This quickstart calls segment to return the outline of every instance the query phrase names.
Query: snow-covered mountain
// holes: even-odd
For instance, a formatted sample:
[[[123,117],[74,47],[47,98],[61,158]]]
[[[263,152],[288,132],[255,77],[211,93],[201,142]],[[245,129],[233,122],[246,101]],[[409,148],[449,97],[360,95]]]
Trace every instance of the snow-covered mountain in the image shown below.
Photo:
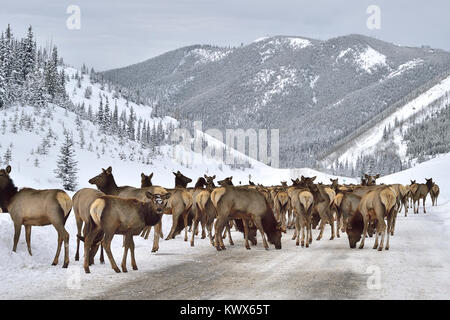
[[[131,66],[102,73],[109,81],[139,92],[140,96],[160,103],[160,109],[180,118],[203,121],[203,128],[280,128],[280,163],[284,167],[315,166],[317,160],[325,159],[350,137],[364,132],[393,113],[400,107],[415,99],[449,76],[450,66],[450,53],[428,48],[415,48],[399,46],[361,35],[349,35],[324,41],[290,36],[278,36],[261,38],[241,47],[230,48],[200,45],[181,48]]]

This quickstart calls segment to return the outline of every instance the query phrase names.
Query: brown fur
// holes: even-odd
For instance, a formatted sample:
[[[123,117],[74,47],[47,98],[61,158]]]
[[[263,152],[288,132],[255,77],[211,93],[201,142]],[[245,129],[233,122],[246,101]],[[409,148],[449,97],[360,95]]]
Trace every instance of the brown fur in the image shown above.
[[[137,188],[129,186],[117,186],[114,177],[112,173],[112,168],[110,165],[106,170],[102,168],[102,172],[100,174],[89,180],[89,183],[96,185],[98,189],[107,195],[114,195],[126,198],[135,198],[145,202],[145,192],[149,191],[149,192],[157,194],[163,194],[167,193],[167,190],[161,187],[152,185],[141,188]],[[155,252],[159,250],[159,239],[163,237],[162,232],[162,226],[160,221],[155,227],[154,237],[153,244],[152,252]],[[151,184],[151,179],[149,179],[149,180]],[[148,238],[148,235],[144,238]],[[150,231],[148,229],[148,234]]]
[[[222,238],[222,231],[229,219],[234,219],[239,218],[243,219],[244,226],[246,230],[245,234],[246,246],[249,249],[248,240],[248,234],[247,225],[249,221],[253,221],[260,232],[263,239],[264,248],[268,249],[268,246],[265,235],[266,233],[270,243],[274,244],[277,249],[281,249],[281,225],[278,224],[271,208],[266,199],[261,193],[254,189],[241,187],[225,186],[227,187],[218,188],[213,191],[211,196],[214,205],[217,211],[217,219],[215,223],[215,244],[217,250],[225,249]]]
[[[380,252],[383,248],[384,242],[384,237],[387,230],[387,240],[385,249],[389,250],[389,236],[392,223],[393,212],[396,210],[396,192],[390,187],[387,186],[382,188],[371,190],[363,196],[354,215],[349,218],[349,222],[347,226],[347,235],[348,233],[350,247],[354,249],[362,234],[362,239],[359,247],[361,250],[364,246],[364,243],[370,221],[376,221],[377,231],[374,247],[375,250],[377,247]],[[359,214],[361,215],[364,225],[363,230],[360,230],[360,221]],[[378,236],[381,235],[381,242],[378,246]],[[388,221],[386,229],[385,217]]]
[[[80,240],[84,240],[87,233],[89,233],[93,227],[92,220],[90,213],[90,207],[93,202],[105,194],[102,192],[94,189],[88,188],[83,188],[75,193],[73,197],[73,206],[75,218],[77,226],[77,246],[75,258],[76,261],[79,261],[79,254]],[[94,241],[94,246],[91,250],[90,264],[93,264],[93,259],[98,248],[98,241]],[[101,250],[100,262],[104,264],[103,251],[103,246]]]
[[[436,184],[434,184],[430,191],[430,195],[432,200],[432,206],[437,206],[437,201],[440,191],[439,186]]]
[[[145,202],[137,199],[131,199],[105,195],[98,198],[90,205],[90,214],[95,224],[95,228],[88,233],[85,240],[85,251],[84,268],[86,273],[90,273],[89,264],[89,251],[94,240],[102,233],[104,234],[102,242],[111,264],[111,267],[117,272],[121,272],[117,266],[111,251],[111,242],[115,234],[120,234],[124,235],[124,251],[121,268],[123,272],[127,272],[126,263],[127,253],[130,248],[133,271],[137,269],[134,253],[134,245],[133,236],[140,234],[145,226],[154,225],[160,221],[167,203],[170,193],[159,195],[153,194],[147,191],[145,194],[147,199]]]
[[[16,252],[17,246],[21,231],[21,226],[24,225],[26,233],[26,240],[29,254],[32,255],[31,248],[31,226],[43,226],[52,224],[58,233],[58,245],[56,254],[52,264],[57,266],[62,244],[64,241],[64,261],[63,268],[67,268],[69,261],[69,235],[64,226],[67,219],[72,208],[72,202],[70,198],[64,191],[59,189],[39,190],[29,188],[17,189],[9,175],[11,171],[11,167],[7,165],[6,169],[0,169],[0,206],[4,212],[9,212],[14,224],[15,232],[14,236],[13,251]]]
[[[412,196],[413,199],[414,213],[417,214],[419,213],[420,200],[422,200],[423,206],[423,212],[426,213],[426,208],[425,206],[426,198],[428,194],[432,188],[434,184],[432,180],[432,178],[428,179],[424,179],[426,180],[426,184],[415,184],[411,186]],[[416,204],[417,202],[417,206],[416,208]]]

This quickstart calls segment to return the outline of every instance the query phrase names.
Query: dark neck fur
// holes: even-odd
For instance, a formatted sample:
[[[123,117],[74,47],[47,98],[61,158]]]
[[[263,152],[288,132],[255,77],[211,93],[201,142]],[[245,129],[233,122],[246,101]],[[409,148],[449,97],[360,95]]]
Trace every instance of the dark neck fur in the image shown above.
[[[99,190],[106,194],[110,195],[114,195],[118,194],[119,190],[119,188],[116,183],[114,178],[111,173],[111,176],[108,180],[105,186],[101,187],[99,187]]]
[[[11,179],[9,179],[9,183],[8,184],[4,189],[0,191],[0,206],[3,212],[8,212],[8,207],[12,199],[18,192],[18,188],[16,187]]]
[[[145,225],[148,226],[153,226],[157,224],[161,219],[162,215],[160,215],[154,212],[152,207],[150,203],[145,203],[145,204],[141,206],[141,213],[144,219]]]
[[[186,182],[180,178],[179,177],[175,177],[175,188],[186,188],[188,183]]]

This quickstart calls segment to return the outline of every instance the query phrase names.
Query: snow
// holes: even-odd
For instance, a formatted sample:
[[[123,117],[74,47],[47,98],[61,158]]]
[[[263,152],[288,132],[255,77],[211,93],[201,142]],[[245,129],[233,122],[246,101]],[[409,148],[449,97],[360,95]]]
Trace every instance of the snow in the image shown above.
[[[291,46],[295,49],[302,49],[311,45],[311,42],[308,40],[300,38],[288,38],[288,42],[289,41]]]
[[[423,60],[421,59],[415,59],[413,60],[412,60],[400,65],[396,70],[387,75],[385,79],[388,79],[395,77],[403,73],[408,70],[412,69],[417,66],[423,63]],[[384,80],[384,79],[381,79],[380,82]]]
[[[381,53],[369,46],[362,49],[360,48],[349,48],[341,51],[336,58],[336,62],[342,59],[346,62],[350,60],[354,62],[357,66],[359,68],[370,74],[377,68],[381,66],[387,66],[386,61],[387,57]]]
[[[429,107],[433,102],[450,92],[450,77],[448,77],[419,96],[406,104],[380,122],[375,126],[371,128],[353,140],[351,144],[343,152],[341,151],[336,152],[327,157],[329,159],[333,159],[338,156],[339,161],[344,162],[348,159],[349,163],[355,163],[358,156],[364,154],[370,154],[374,152],[379,144],[382,140],[384,128],[390,125],[393,127],[395,123],[395,118],[399,121],[406,120],[419,113],[426,110],[428,112],[420,117],[425,118],[427,114],[440,110],[435,108],[432,111]],[[395,142],[402,156],[406,151],[406,146],[397,134]],[[442,109],[449,101],[448,101],[437,107]],[[407,130],[407,126],[403,126],[403,130]]]
[[[328,241],[329,228],[327,228],[323,240],[314,242],[310,249],[300,249],[290,240],[291,234],[283,235],[283,249],[264,251],[260,245],[247,253],[243,247],[242,236],[233,231],[235,247],[222,253],[216,253],[207,240],[196,239],[195,248],[190,247],[181,236],[169,241],[160,240],[160,251],[150,254],[151,242],[135,236],[137,263],[140,271],[130,271],[126,274],[115,274],[107,260],[105,265],[100,265],[97,258],[89,276],[84,273],[81,261],[74,261],[76,228],[72,212],[65,226],[71,235],[70,248],[70,264],[68,269],[62,269],[60,263],[57,267],[50,266],[56,247],[56,231],[50,226],[32,228],[32,244],[33,256],[28,255],[23,234],[20,239],[17,253],[12,253],[13,226],[9,214],[0,214],[0,273],[2,277],[0,284],[0,295],[12,299],[80,299],[105,295],[114,296],[117,288],[125,288],[129,285],[137,287],[144,277],[154,273],[156,278],[167,269],[183,264],[192,265],[200,262],[206,258],[210,262],[215,259],[226,260],[226,255],[240,256],[234,267],[240,269],[254,265],[253,259],[273,261],[252,272],[252,279],[260,275],[267,279],[260,284],[273,287],[270,296],[265,295],[266,290],[258,290],[259,294],[254,296],[261,299],[298,298],[316,292],[315,298],[330,298],[320,279],[328,283],[331,291],[337,285],[335,298],[344,298],[352,295],[346,288],[358,289],[358,298],[430,299],[447,297],[449,288],[448,273],[450,255],[448,246],[441,245],[448,242],[450,215],[450,153],[402,172],[380,178],[379,183],[406,183],[411,179],[423,180],[423,178],[432,176],[441,187],[441,195],[437,207],[431,207],[428,200],[428,214],[410,215],[404,217],[399,214],[395,236],[391,238],[391,250],[379,253],[369,248],[373,239],[369,239],[365,250],[349,249],[345,233],[340,239]],[[214,291],[217,298],[249,298],[248,294],[253,294],[252,287],[242,292],[233,284]],[[368,267],[379,269],[381,274],[381,287],[375,290],[366,288]],[[281,287],[275,286],[267,275],[275,265],[280,267],[272,280],[278,282],[298,274],[302,279],[301,283],[291,281]],[[116,260],[120,262],[122,251],[122,238],[116,235],[112,244],[112,250]],[[262,181],[277,181],[290,170],[267,172]],[[137,181],[128,175],[136,169],[126,171],[116,170],[116,179],[120,181]],[[291,175],[302,174],[310,176],[318,174],[323,178],[327,177],[309,168],[290,171]],[[163,229],[166,236],[171,223],[170,216],[164,216]],[[16,181],[29,181],[20,173],[13,171],[12,174]],[[295,271],[295,267],[308,261],[300,274]],[[207,281],[203,285],[208,286],[214,282]],[[352,274],[351,282],[348,277],[339,277]],[[129,294],[139,294],[133,290]],[[157,172],[155,179],[162,173]],[[313,286],[319,281],[319,287]]]
[[[386,56],[382,54],[370,47],[367,47],[367,49],[359,54],[357,58],[357,61],[360,67],[366,71],[366,72],[371,73],[374,68],[378,65],[386,65]]]

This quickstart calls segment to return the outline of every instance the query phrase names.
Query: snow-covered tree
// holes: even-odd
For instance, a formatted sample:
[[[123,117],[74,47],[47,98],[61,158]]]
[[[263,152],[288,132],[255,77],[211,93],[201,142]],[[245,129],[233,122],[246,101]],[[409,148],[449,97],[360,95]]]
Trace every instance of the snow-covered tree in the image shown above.
[[[61,146],[60,151],[57,162],[57,167],[54,172],[55,172],[57,178],[61,180],[64,189],[70,191],[75,191],[77,186],[77,174],[78,170],[77,166],[77,162],[75,159],[75,152],[73,146],[73,139],[71,133],[66,130],[64,132],[64,140]]]

